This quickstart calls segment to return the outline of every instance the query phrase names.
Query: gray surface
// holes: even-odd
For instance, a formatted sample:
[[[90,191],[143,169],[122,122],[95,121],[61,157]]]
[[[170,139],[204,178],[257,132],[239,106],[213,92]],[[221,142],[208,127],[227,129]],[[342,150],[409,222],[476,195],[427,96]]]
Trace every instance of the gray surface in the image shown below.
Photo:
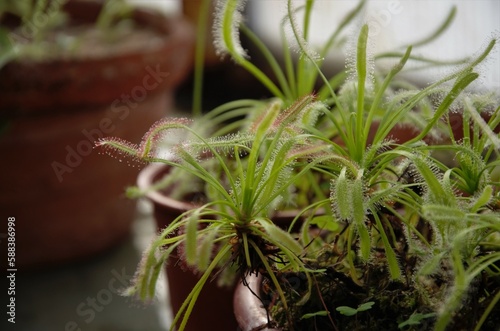
[[[18,270],[19,281],[18,286],[19,291],[16,297],[16,324],[7,323],[3,317],[0,330],[38,331],[67,330],[96,331],[165,331],[171,320],[171,313],[165,302],[167,294],[164,285],[157,288],[157,299],[150,303],[145,303],[119,295],[116,290],[124,287],[128,280],[133,276],[143,248],[150,240],[156,229],[151,214],[151,207],[142,200],[138,206],[138,212],[133,228],[133,235],[117,247],[96,257],[82,262],[33,273],[28,273]],[[159,283],[164,284],[164,279]]]

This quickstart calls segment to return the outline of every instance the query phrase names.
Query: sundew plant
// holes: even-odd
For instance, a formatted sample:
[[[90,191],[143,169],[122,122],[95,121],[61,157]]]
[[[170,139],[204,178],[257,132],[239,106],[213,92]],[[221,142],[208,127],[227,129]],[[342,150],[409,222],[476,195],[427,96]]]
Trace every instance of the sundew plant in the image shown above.
[[[120,158],[128,157],[141,162],[159,162],[179,168],[204,181],[210,188],[212,199],[204,205],[189,211],[180,216],[164,229],[145,254],[134,285],[127,292],[131,294],[136,294],[145,299],[153,296],[157,279],[160,269],[173,251],[180,246],[187,264],[201,271],[203,275],[174,320],[175,326],[184,314],[178,330],[183,329],[204,283],[216,272],[227,271],[226,267],[231,266],[242,275],[264,271],[272,276],[277,269],[272,261],[280,261],[280,270],[300,270],[307,269],[299,258],[302,248],[292,235],[279,227],[269,218],[270,212],[279,207],[282,196],[286,195],[291,184],[324,158],[329,158],[328,154],[311,162],[298,172],[291,172],[296,161],[318,150],[315,146],[310,144],[303,130],[304,118],[315,118],[310,114],[316,112],[324,106],[308,95],[283,111],[281,101],[277,100],[262,104],[264,114],[245,132],[205,139],[192,130],[186,119],[170,119],[158,121],[144,137],[139,146],[116,138],[101,139],[96,145],[104,151]],[[192,138],[169,147],[172,155],[167,159],[157,157],[157,143],[160,136],[167,134],[172,130],[186,130]],[[201,166],[199,157],[208,154],[219,162],[221,173],[211,173]],[[226,166],[228,160],[234,163],[234,170]],[[274,286],[280,286],[275,277]]]
[[[350,66],[353,78],[345,80],[345,73],[329,79],[321,71],[322,57],[341,34],[335,32],[323,50],[311,50],[307,40],[309,21],[314,1],[307,1],[303,7],[294,8],[292,0],[286,1],[287,15],[282,21],[282,29],[291,31],[292,40],[283,35],[285,61],[284,72],[266,48],[244,24],[241,14],[244,2],[219,1],[215,28],[217,45],[221,51],[254,74],[275,96],[268,100],[239,100],[220,106],[198,119],[165,119],[152,126],[138,145],[115,138],[100,139],[95,147],[113,156],[132,159],[142,163],[159,162],[175,168],[185,181],[192,177],[202,182],[207,200],[179,216],[157,236],[143,256],[134,281],[127,293],[145,300],[153,296],[159,273],[169,257],[179,252],[182,261],[201,274],[200,279],[175,317],[172,329],[183,330],[204,284],[212,278],[238,280],[244,284],[251,274],[261,274],[270,285],[261,300],[274,302],[267,308],[270,318],[267,325],[285,330],[349,329],[432,330],[493,328],[499,325],[500,275],[500,111],[498,94],[473,92],[469,87],[478,77],[477,68],[494,49],[499,40],[493,39],[455,70],[424,87],[418,88],[397,78],[410,60],[428,61],[412,56],[413,46],[400,53],[388,52],[385,56],[398,58],[390,69],[382,71],[372,66],[367,46],[370,38],[370,26],[362,25],[355,41],[356,55]],[[278,85],[251,63],[248,55],[238,42],[239,32],[249,34],[271,64]],[[274,223],[274,213],[295,207],[297,216],[285,229]],[[362,1],[339,25],[339,31],[359,13],[366,2]],[[454,14],[453,10],[434,35],[424,40],[432,40],[446,28]],[[299,48],[298,62],[294,63],[288,47],[292,42]],[[182,141],[166,141],[165,137],[184,132]],[[214,123],[214,131],[201,130],[208,123]],[[297,16],[304,14],[303,26],[298,27]],[[290,285],[290,277],[301,279],[300,284]]]
[[[311,315],[321,325],[317,320],[323,315],[329,328],[341,325],[358,329],[373,327],[374,316],[398,316],[393,325],[394,329],[413,323],[423,326],[411,316],[424,316],[435,330],[443,330],[450,325],[459,325],[463,322],[453,321],[454,316],[465,316],[469,312],[464,300],[469,300],[471,286],[477,286],[481,280],[499,276],[498,228],[500,220],[499,206],[498,149],[499,116],[498,95],[463,93],[478,76],[473,70],[491,52],[497,41],[493,39],[479,54],[460,69],[423,89],[408,89],[392,99],[391,82],[410,57],[411,46],[385,77],[375,72],[374,84],[368,84],[366,45],[369,33],[368,26],[363,26],[358,39],[356,66],[357,81],[345,83],[337,94],[332,93],[335,103],[333,107],[326,110],[323,119],[310,129],[311,139],[316,139],[335,155],[313,168],[331,180],[330,196],[323,201],[331,206],[331,221],[342,224],[340,232],[332,232],[333,236],[311,237],[310,227],[304,225],[301,239],[306,251],[304,259],[321,270],[331,270],[314,276],[318,289],[327,286],[328,291],[316,295],[317,313],[305,310],[312,307],[301,304],[294,306],[294,315],[308,317],[292,321],[283,315],[284,308],[279,304],[274,307],[275,317],[285,329],[305,329]],[[339,273],[351,277],[352,302],[361,305],[364,300],[376,300],[369,322],[346,318],[325,304],[324,297],[335,297],[336,291],[348,291],[337,284],[332,284]],[[485,294],[481,299],[481,309],[476,318],[466,320],[471,329],[479,330],[493,309],[497,309],[499,286],[488,280],[480,285]],[[424,124],[403,142],[394,133],[403,118],[409,116]],[[388,285],[402,286],[401,292],[411,293],[411,299],[395,299],[388,293],[373,294],[373,289]],[[462,126],[458,128],[450,119],[457,106],[461,107]],[[441,152],[451,153],[455,159],[449,165],[439,161]],[[432,132],[444,123],[447,136],[435,137]],[[356,291],[366,291],[371,296],[363,298]],[[289,291],[290,300],[295,300],[297,291]],[[386,320],[379,327],[389,327]],[[436,285],[436,279],[446,285]]]

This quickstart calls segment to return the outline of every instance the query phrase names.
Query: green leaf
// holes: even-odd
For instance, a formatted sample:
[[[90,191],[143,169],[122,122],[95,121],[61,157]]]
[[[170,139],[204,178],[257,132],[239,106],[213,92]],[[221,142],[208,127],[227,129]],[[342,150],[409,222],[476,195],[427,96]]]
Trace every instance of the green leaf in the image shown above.
[[[439,204],[427,204],[422,206],[422,210],[424,218],[434,221],[438,221],[453,222],[458,223],[462,221],[466,218],[466,214],[457,207],[451,207]]]
[[[314,224],[314,225],[318,226],[318,228],[334,232],[338,230],[339,226],[339,224],[333,220],[332,216],[326,215],[322,215],[320,216],[315,216],[310,222],[310,224]]]
[[[430,318],[435,316],[437,314],[433,313],[431,313],[425,314],[418,313],[411,315],[407,320],[403,322],[398,324],[398,328],[401,329],[405,327],[405,326],[416,325],[420,324],[420,322],[424,319]]]
[[[372,308],[372,306],[376,303],[372,301],[369,302],[367,302],[360,305],[357,310],[359,312],[368,310]]]
[[[486,185],[482,192],[477,198],[474,203],[474,204],[471,209],[471,212],[477,212],[480,208],[489,203],[493,195],[493,187],[490,185]]]
[[[364,200],[364,190],[363,175],[363,171],[364,170],[360,169],[357,177],[352,183],[350,188],[351,194],[351,198],[348,204],[352,205],[352,210],[354,223],[359,227],[365,227],[365,220],[366,216]]]
[[[301,319],[307,319],[318,316],[326,316],[328,315],[328,311],[324,310],[322,311],[317,311],[319,312],[305,314],[301,316]]]
[[[214,250],[216,235],[217,237],[219,227],[214,227],[216,228],[211,228],[209,232],[203,237],[200,247],[197,260],[198,260],[197,265],[198,270],[205,271],[208,267],[211,261],[211,258],[213,254]]]
[[[135,186],[131,186],[126,188],[126,197],[130,199],[136,199],[144,196],[144,191],[142,191],[139,187]]]
[[[371,239],[370,234],[367,227],[366,226],[363,221],[363,224],[356,227],[360,239],[359,241],[361,254],[361,258],[365,261],[369,259],[371,252]]]
[[[186,228],[185,226],[186,236],[185,242],[186,250],[186,262],[190,265],[195,265],[197,260],[197,241],[198,219],[199,214],[196,209],[194,212],[189,215],[186,221]]]
[[[353,220],[359,235],[360,239],[360,244],[361,256],[364,260],[368,260],[370,256],[371,250],[371,240],[369,232],[367,227],[365,223],[366,214],[365,212],[363,178],[363,170],[361,169],[358,174],[357,178],[352,182],[351,187],[351,198],[349,204],[352,206]]]
[[[445,252],[441,252],[440,254],[434,255],[422,264],[418,272],[419,275],[421,275],[425,276],[430,275],[436,272],[436,271],[440,265],[442,259],[444,258]]]
[[[343,315],[348,316],[353,316],[357,314],[358,312],[358,310],[347,306],[339,306],[341,307],[337,307],[336,310]]]
[[[358,39],[357,48],[357,55],[356,70],[358,77],[358,90],[356,121],[356,131],[357,137],[362,144],[364,144],[363,118],[364,110],[364,104],[365,98],[364,94],[365,90],[365,83],[367,76],[367,54],[368,32],[369,29],[366,23],[362,28],[359,35]],[[358,144],[358,148],[364,148],[364,145]]]
[[[341,170],[340,174],[334,183],[333,195],[332,197],[334,201],[333,202],[336,207],[336,211],[338,216],[342,219],[347,220],[351,219],[352,215],[352,205],[350,197],[351,197],[350,191],[349,180],[346,176],[346,166]]]
[[[456,6],[452,6],[449,13],[448,14],[443,22],[438,27],[438,28],[426,37],[421,40],[410,43],[415,47],[427,44],[435,40],[445,32],[454,20],[457,11]]]
[[[295,255],[299,255],[303,252],[303,248],[295,238],[293,238],[291,234],[283,230],[277,226],[273,223],[265,221],[260,222],[261,226],[262,225],[272,241],[280,245],[294,253]]]
[[[378,215],[374,212],[374,218],[376,221],[377,227],[379,228],[379,232],[383,243],[386,254],[387,261],[392,279],[399,279],[401,276],[401,272],[396,255],[393,249],[385,232],[384,228],[380,219]]]
[[[335,309],[343,315],[348,316],[353,316],[358,313],[357,309],[352,308],[347,306],[340,306]]]
[[[359,305],[357,309],[352,308],[347,306],[340,306],[335,309],[345,316],[352,316],[358,313],[359,312],[366,311],[372,308],[372,306],[376,303],[372,301]]]

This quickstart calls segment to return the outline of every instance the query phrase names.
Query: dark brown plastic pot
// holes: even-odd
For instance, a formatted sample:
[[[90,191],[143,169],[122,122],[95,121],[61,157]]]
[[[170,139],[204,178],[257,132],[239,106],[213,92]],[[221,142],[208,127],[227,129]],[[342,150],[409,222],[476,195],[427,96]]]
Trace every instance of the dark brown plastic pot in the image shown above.
[[[185,330],[190,331],[209,330],[234,331],[238,328],[233,312],[233,299],[234,288],[220,288],[215,281],[206,283],[198,298]],[[174,314],[175,315],[199,279],[199,277],[183,265],[182,261],[175,257],[171,257],[166,268],[167,279],[171,306]],[[160,191],[152,191],[148,193],[147,198],[152,202],[154,209],[154,215],[159,229],[163,229],[182,213],[191,209],[195,206],[192,203],[175,200]],[[143,189],[149,187],[163,176],[169,171],[170,167],[160,164],[151,164],[144,168],[139,175],[138,180],[138,186]]]
[[[124,198],[124,187],[135,184],[138,168],[129,167],[93,149],[94,140],[106,136],[115,136],[138,143],[143,134],[157,120],[167,115],[172,105],[173,88],[177,86],[189,70],[194,44],[194,33],[191,25],[179,18],[165,18],[153,12],[137,11],[133,15],[136,22],[155,31],[158,37],[154,46],[101,57],[52,59],[41,62],[27,61],[9,63],[0,70],[0,151],[2,158],[0,165],[0,207],[3,224],[0,232],[5,233],[6,217],[16,217],[16,267],[39,267],[91,256],[115,245],[127,236],[135,213],[135,202]],[[102,1],[70,1],[66,7],[73,21],[90,22],[96,17]],[[2,238],[1,243],[3,252],[5,242]]]

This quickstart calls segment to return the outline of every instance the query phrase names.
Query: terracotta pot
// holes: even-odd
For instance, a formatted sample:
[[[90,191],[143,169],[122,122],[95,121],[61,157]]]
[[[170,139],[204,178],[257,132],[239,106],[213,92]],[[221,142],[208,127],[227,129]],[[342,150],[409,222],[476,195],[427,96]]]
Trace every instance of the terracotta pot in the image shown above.
[[[463,127],[463,117],[462,112],[451,112],[448,116],[449,121],[455,140],[459,141],[464,138]],[[491,117],[491,113],[485,112],[481,112],[481,117],[486,123],[490,121]],[[500,124],[493,129],[493,132],[497,134],[500,133]],[[473,126],[474,120],[470,119],[471,124],[470,127],[471,133],[471,137],[473,137]]]
[[[198,298],[185,330],[190,331],[195,331],[211,329],[215,329],[223,331],[233,331],[237,329],[237,324],[233,314],[233,308],[232,301],[234,288],[222,288],[217,286],[215,282],[207,282]],[[171,257],[167,266],[166,270],[171,307],[175,315],[188,295],[199,279],[192,271],[185,267],[179,259],[175,257]],[[195,206],[192,203],[175,200],[160,191],[153,191],[147,194],[147,198],[152,202],[154,209],[154,215],[159,229],[163,229],[182,213],[191,209]],[[139,175],[138,180],[138,186],[143,189],[149,187],[156,181],[168,172],[170,168],[161,164],[151,164],[143,169]]]
[[[268,327],[268,320],[267,313],[262,303],[252,292],[252,290],[255,294],[260,295],[260,284],[263,277],[252,275],[246,278],[248,286],[246,286],[241,283],[237,286],[234,293],[233,304],[235,317],[238,323],[239,329],[237,330],[246,331],[258,330],[267,331],[280,331],[277,329]]]
[[[0,168],[2,187],[0,194],[0,207],[2,218],[16,217],[16,266],[38,267],[87,257],[111,247],[127,236],[134,216],[135,203],[123,197],[124,187],[134,184],[139,169],[120,165],[116,160],[99,154],[93,150],[94,140],[106,136],[117,136],[137,143],[153,122],[165,116],[172,105],[172,90],[183,78],[190,67],[194,42],[194,33],[191,25],[179,18],[166,19],[152,12],[136,11],[134,15],[137,24],[145,24],[159,35],[154,47],[101,57],[53,59],[42,62],[13,62],[0,69],[0,122],[5,125],[0,133],[0,152],[3,156]],[[100,8],[100,1],[70,1],[66,7],[72,19],[82,22],[94,20]]]

